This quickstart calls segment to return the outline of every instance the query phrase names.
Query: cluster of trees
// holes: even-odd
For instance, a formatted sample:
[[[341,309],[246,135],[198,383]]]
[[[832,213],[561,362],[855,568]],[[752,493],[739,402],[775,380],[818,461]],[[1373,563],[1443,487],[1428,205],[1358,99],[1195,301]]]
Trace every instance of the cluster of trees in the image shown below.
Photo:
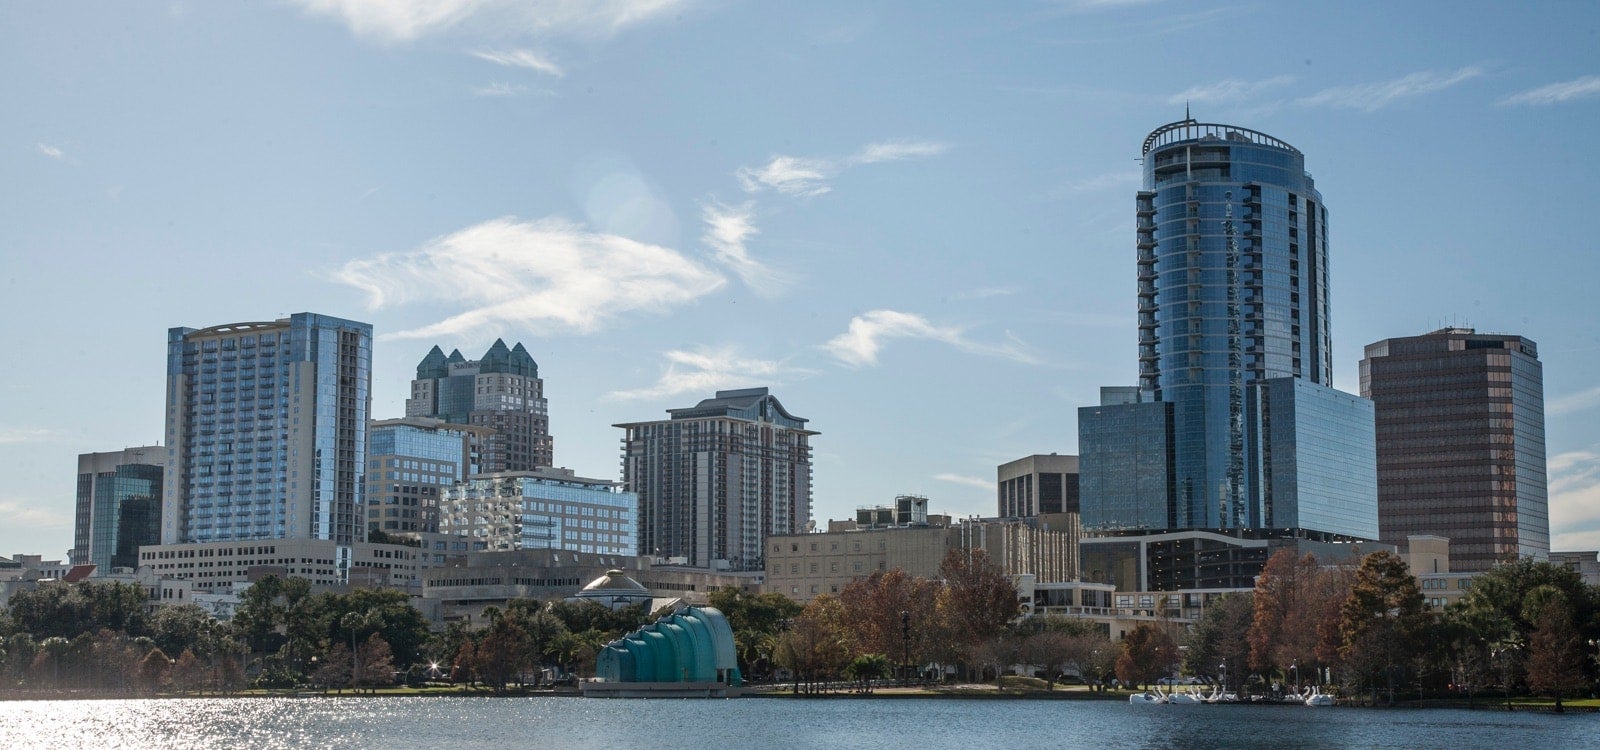
[[[1013,664],[1031,664],[1048,676],[1051,686],[1059,675],[1108,676],[1120,650],[1096,629],[1078,622],[1054,618],[1036,618],[1017,625],[1018,601],[1014,584],[979,550],[952,550],[944,559],[937,579],[914,577],[898,569],[876,573],[845,586],[836,596],[823,595],[802,606],[779,594],[750,595],[727,589],[711,594],[711,604],[726,613],[734,629],[742,673],[754,680],[770,679],[780,667],[794,677],[794,691],[809,693],[839,688],[870,691],[874,680],[892,677],[909,678],[932,666],[941,675],[945,665],[961,668],[972,679],[996,677]]]
[[[503,612],[490,608],[491,627],[476,632],[459,625],[434,634],[403,592],[382,589],[313,594],[306,579],[267,576],[245,590],[233,620],[223,624],[195,605],[163,606],[149,613],[146,595],[139,587],[115,582],[48,585],[12,596],[8,612],[0,612],[0,689],[87,690],[109,693],[232,692],[248,686],[277,688],[370,689],[402,681],[453,680],[502,690],[539,678],[547,664],[575,672],[592,670],[596,651],[607,642],[644,622],[643,607],[614,612],[599,604],[513,600]]]
[[[1236,691],[1266,685],[1334,684],[1351,694],[1381,695],[1391,704],[1398,693],[1458,691],[1469,698],[1492,685],[1507,695],[1522,690],[1556,697],[1593,685],[1596,665],[1584,643],[1600,636],[1600,590],[1584,585],[1577,573],[1561,566],[1527,560],[1505,564],[1472,579],[1471,587],[1461,601],[1437,611],[1426,606],[1418,580],[1398,555],[1383,551],[1366,556],[1357,567],[1320,565],[1315,558],[1282,551],[1269,560],[1254,592],[1227,596],[1213,603],[1185,640],[1184,668],[1192,674],[1212,676]]]

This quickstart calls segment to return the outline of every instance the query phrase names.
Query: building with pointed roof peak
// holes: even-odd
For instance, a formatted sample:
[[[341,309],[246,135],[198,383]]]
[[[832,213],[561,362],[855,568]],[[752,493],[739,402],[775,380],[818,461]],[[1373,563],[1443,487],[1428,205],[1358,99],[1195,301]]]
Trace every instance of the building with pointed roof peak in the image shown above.
[[[440,346],[434,346],[419,363],[406,406],[406,417],[429,417],[450,423],[489,428],[495,431],[482,442],[479,472],[531,471],[553,466],[553,440],[549,431],[548,411],[537,363],[521,342],[510,348],[498,338],[479,360],[467,360],[458,349],[446,356]]]

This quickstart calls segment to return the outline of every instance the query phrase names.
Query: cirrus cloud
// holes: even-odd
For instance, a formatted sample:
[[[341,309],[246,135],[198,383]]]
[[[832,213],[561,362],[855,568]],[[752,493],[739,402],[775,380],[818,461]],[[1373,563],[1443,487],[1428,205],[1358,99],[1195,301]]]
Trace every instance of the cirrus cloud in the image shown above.
[[[558,217],[528,222],[504,216],[428,242],[418,250],[349,261],[331,274],[332,279],[364,291],[372,310],[420,302],[468,307],[465,311],[424,326],[383,336],[401,339],[461,337],[485,341],[519,325],[536,332],[593,333],[616,318],[632,313],[660,313],[692,302],[724,286],[725,277],[671,249],[594,231]]]
[[[678,0],[290,0],[309,14],[332,19],[344,24],[355,35],[385,42],[407,42],[426,36],[450,32],[480,33],[497,36],[544,36],[561,35],[606,36],[632,25],[662,16],[682,3]]]
[[[758,167],[742,167],[735,173],[745,192],[754,193],[769,190],[796,197],[815,197],[831,191],[830,181],[846,169],[855,166],[933,157],[949,151],[949,145],[941,142],[921,140],[895,139],[868,144],[853,154],[843,157],[802,157],[786,155],[773,155],[765,165]]]
[[[912,313],[881,309],[872,311],[853,317],[845,331],[821,346],[841,363],[854,367],[877,364],[879,354],[888,340],[897,339],[919,339],[939,341],[966,352],[988,356],[996,356],[1027,364],[1038,364],[1022,343],[1008,334],[1009,341],[1002,344],[988,344],[970,340],[961,328],[936,326],[923,316]]]
[[[749,202],[732,207],[711,201],[702,207],[706,230],[701,239],[712,249],[716,259],[740,278],[748,288],[765,297],[774,297],[781,293],[791,282],[790,276],[752,258],[746,246],[747,239],[760,231],[754,225],[754,204]]]
[[[1483,75],[1485,71],[1482,66],[1472,65],[1453,71],[1421,71],[1388,81],[1331,87],[1297,101],[1300,105],[1308,107],[1326,106],[1374,112],[1394,102],[1443,90]]]
[[[1500,106],[1541,106],[1557,104],[1600,96],[1600,76],[1590,75],[1568,81],[1552,83],[1510,95],[1499,101]]]

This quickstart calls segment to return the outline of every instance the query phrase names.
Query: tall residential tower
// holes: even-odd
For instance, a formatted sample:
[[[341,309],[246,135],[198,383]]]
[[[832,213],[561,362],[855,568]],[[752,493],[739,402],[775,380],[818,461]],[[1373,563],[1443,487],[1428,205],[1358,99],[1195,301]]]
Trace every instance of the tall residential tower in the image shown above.
[[[638,554],[683,559],[692,566],[722,570],[755,571],[764,570],[763,541],[768,535],[802,533],[811,521],[811,452],[808,439],[818,433],[804,427],[808,420],[790,415],[765,387],[717,392],[715,398],[703,400],[696,407],[669,410],[669,420],[618,424],[625,432],[623,459],[624,487],[639,496]]]
[[[347,545],[366,539],[362,507],[370,383],[372,327],[367,324],[311,313],[300,313],[272,322],[246,322],[199,329],[169,329],[166,428],[167,451],[161,534],[162,544],[264,539],[319,539]]]
[[[1156,128],[1143,142],[1143,188],[1136,197],[1136,261],[1139,386],[1103,389],[1101,406],[1080,408],[1081,509],[1084,531],[1115,535],[1206,529],[1234,536],[1271,529],[1277,535],[1328,540],[1376,538],[1377,530],[1371,402],[1332,389],[1328,288],[1328,212],[1297,148],[1249,128],[1185,120]]]
[[[1361,392],[1375,402],[1379,491],[1379,525],[1383,542],[1403,545],[1412,534],[1448,537],[1455,571],[1481,571],[1518,557],[1546,558],[1550,550],[1542,375],[1535,342],[1516,335],[1481,334],[1467,328],[1447,328],[1419,336],[1388,339],[1367,345],[1361,365]]]

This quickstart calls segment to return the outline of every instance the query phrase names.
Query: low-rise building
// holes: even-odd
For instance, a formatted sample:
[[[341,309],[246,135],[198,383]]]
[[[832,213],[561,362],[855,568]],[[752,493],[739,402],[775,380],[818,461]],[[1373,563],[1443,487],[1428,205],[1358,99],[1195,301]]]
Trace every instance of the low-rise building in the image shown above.
[[[196,593],[219,594],[233,593],[267,574],[308,579],[314,591],[333,590],[351,586],[380,586],[412,590],[420,583],[419,571],[429,563],[422,550],[407,545],[358,543],[351,545],[339,545],[328,539],[265,539],[144,546],[139,553],[141,568],[148,567],[161,577],[193,580]]]
[[[829,521],[828,532],[771,536],[766,540],[766,591],[784,594],[802,603],[822,594],[836,595],[852,581],[898,568],[915,577],[937,578],[941,562],[951,549],[981,549],[1009,575],[1032,575],[1040,582],[1070,581],[1076,577],[1074,546],[1077,539],[1075,518],[1060,513],[1023,519],[963,519],[953,524],[951,516],[919,513],[915,502],[902,514],[902,501],[915,496],[902,496],[894,506],[859,509],[854,521]],[[898,522],[901,515],[906,515],[911,522]]]
[[[475,626],[485,623],[484,612],[490,606],[503,609],[512,599],[529,598],[546,602],[578,596],[590,584],[615,572],[649,590],[653,600],[681,599],[691,603],[705,603],[711,590],[730,586],[754,593],[761,589],[760,574],[716,572],[694,567],[670,564],[654,558],[540,549],[516,550],[475,552],[449,559],[445,565],[422,570],[422,610],[438,625],[460,622]]]
[[[1588,551],[1566,551],[1550,553],[1550,561],[1555,564],[1563,566],[1578,573],[1586,585],[1595,586],[1600,586],[1600,551],[1590,550]]]

